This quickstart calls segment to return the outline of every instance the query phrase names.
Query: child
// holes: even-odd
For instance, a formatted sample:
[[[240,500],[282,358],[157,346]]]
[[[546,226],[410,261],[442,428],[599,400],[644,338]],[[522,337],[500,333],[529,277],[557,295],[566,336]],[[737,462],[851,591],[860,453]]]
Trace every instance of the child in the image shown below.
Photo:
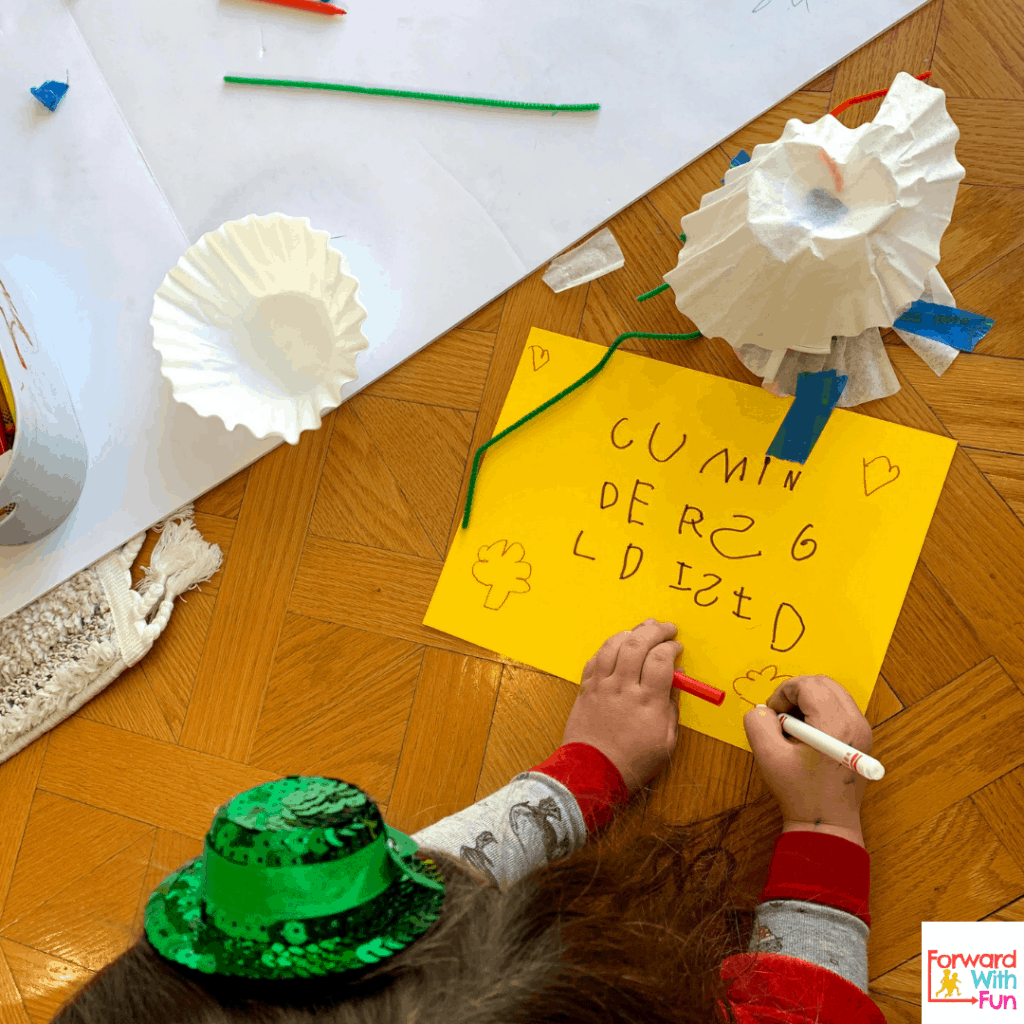
[[[763,778],[782,809],[783,826],[755,916],[737,881],[738,860],[722,845],[741,808],[686,827],[640,818],[641,804],[615,810],[665,766],[675,746],[678,714],[670,681],[680,649],[673,624],[649,620],[608,640],[584,668],[581,689],[557,752],[489,797],[409,837],[384,826],[374,803],[357,788],[336,780],[292,776],[248,791],[218,810],[201,856],[167,878],[149,898],[145,934],[64,1006],[53,1024],[221,1024],[228,1021],[453,1024],[496,1022],[783,1022],[885,1022],[866,992],[868,865],[858,818],[865,780],[783,733],[775,713],[798,708],[810,723],[868,753],[872,730],[847,692],[827,676],[790,679],[743,720]]]

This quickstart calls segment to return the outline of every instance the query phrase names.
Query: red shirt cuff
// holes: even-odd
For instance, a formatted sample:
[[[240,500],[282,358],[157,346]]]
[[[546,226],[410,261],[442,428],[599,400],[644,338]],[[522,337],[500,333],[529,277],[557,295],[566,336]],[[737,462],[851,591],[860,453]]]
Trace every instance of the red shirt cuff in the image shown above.
[[[760,953],[756,954],[741,954],[727,958],[721,966],[721,976],[729,985],[728,998],[739,1024],[800,1024],[809,1020],[824,1024],[885,1024],[885,1018],[876,1003],[855,985],[827,968],[790,956]]]
[[[616,809],[628,801],[628,790],[619,770],[600,750],[588,744],[576,742],[563,745],[542,763],[528,770],[544,773],[565,785],[575,797],[582,813],[588,832],[592,832],[608,823],[614,815]]]
[[[870,856],[865,849],[852,841],[834,835],[804,831],[783,832],[777,839],[767,882],[759,901],[792,899],[823,904],[840,909],[858,917],[870,926],[870,916],[868,912]]]

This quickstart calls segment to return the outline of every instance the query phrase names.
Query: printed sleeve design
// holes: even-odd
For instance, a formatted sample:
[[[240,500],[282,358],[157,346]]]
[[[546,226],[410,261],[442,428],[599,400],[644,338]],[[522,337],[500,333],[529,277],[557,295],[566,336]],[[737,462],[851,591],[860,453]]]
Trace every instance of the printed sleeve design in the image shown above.
[[[588,832],[578,803],[570,790],[558,780],[539,772],[526,772],[517,776],[505,787],[462,811],[447,817],[413,835],[420,848],[438,850],[467,861],[495,886],[502,887],[525,876],[552,860],[566,856],[584,844]]]
[[[473,847],[463,845],[460,849],[458,856],[472,864],[484,875],[493,886],[498,887],[498,883],[492,872],[495,863],[484,850],[489,845],[498,843],[491,831],[485,830],[476,835]]]

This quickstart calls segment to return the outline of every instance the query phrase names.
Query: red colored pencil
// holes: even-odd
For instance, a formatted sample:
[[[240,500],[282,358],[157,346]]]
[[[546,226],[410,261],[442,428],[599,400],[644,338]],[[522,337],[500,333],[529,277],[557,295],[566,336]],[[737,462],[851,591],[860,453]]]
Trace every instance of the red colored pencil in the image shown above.
[[[260,2],[265,2],[318,13],[330,15],[343,15],[347,13],[345,10],[337,7],[330,3],[321,2],[321,0],[260,0]]]

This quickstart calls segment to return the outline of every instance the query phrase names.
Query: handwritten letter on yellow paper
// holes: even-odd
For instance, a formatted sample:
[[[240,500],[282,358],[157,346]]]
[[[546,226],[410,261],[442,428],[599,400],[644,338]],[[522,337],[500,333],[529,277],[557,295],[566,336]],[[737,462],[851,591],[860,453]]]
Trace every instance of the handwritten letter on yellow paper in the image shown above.
[[[424,623],[550,673],[578,682],[583,665],[607,637],[651,617],[676,622],[685,673],[727,692],[720,708],[681,692],[680,723],[748,750],[741,716],[790,676],[825,673],[840,682],[866,709],[956,446],[952,440],[849,411],[835,410],[804,466],[765,456],[790,403],[758,388],[617,350],[601,375],[488,450],[484,457],[468,530],[460,530],[451,547]],[[606,350],[599,346],[533,328],[495,431],[501,430],[592,368]]]

